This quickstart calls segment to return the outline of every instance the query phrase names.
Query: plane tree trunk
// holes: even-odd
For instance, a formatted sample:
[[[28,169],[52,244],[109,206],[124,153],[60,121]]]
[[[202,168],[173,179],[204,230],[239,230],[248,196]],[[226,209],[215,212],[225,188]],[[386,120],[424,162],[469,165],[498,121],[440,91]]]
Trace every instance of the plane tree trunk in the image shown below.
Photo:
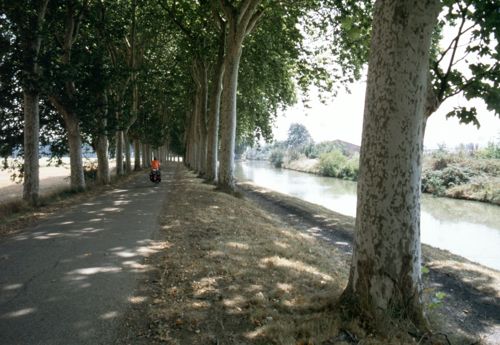
[[[119,176],[124,175],[124,162],[123,158],[124,148],[124,139],[123,130],[119,129],[116,133],[116,174]]]
[[[222,10],[227,21],[226,50],[224,61],[223,90],[221,95],[220,122],[221,139],[220,146],[220,167],[218,179],[218,188],[229,192],[233,192],[235,187],[234,176],[234,156],[236,133],[237,114],[236,109],[239,65],[243,47],[243,43],[245,36],[251,32],[262,14],[258,7],[262,0],[248,0],[240,3],[237,9],[229,2],[221,1],[217,3]]]
[[[210,97],[210,103],[208,115],[207,144],[207,156],[206,179],[210,182],[215,182],[217,178],[218,145],[220,111],[220,107],[222,88],[222,84],[224,72],[225,35],[225,23],[221,21],[221,35],[219,43],[219,49],[217,59],[212,78]]]
[[[49,0],[37,1],[36,11],[33,16],[26,21],[27,27],[22,27],[20,36],[21,36],[23,55],[22,75],[26,77],[22,79],[23,89],[24,134],[24,172],[23,199],[31,205],[36,206],[39,201],[39,132],[40,128],[39,111],[39,88],[35,81],[39,78],[39,67],[37,62],[42,40],[41,32]]]
[[[96,144],[96,152],[98,163],[97,179],[99,184],[110,184],[109,156],[108,152],[109,150],[109,143],[107,129],[107,118],[108,108],[107,97],[104,93],[103,98],[102,113],[98,121],[98,130]]]
[[[438,0],[385,0],[376,2],[375,8],[364,115],[360,168],[357,193],[358,197],[354,247],[349,283],[342,297],[344,305],[360,317],[373,323],[382,331],[390,318],[410,321],[424,331],[427,327],[421,297],[422,287],[421,272],[420,219],[420,183],[422,163],[423,139],[426,117],[430,41],[440,8]]]
[[[27,89],[24,93],[24,102],[23,106],[24,116],[24,174],[23,199],[31,205],[36,206],[39,200],[39,125],[39,94],[36,92],[31,92]]]
[[[137,171],[141,170],[141,147],[140,142],[138,139],[134,139],[134,170]]]

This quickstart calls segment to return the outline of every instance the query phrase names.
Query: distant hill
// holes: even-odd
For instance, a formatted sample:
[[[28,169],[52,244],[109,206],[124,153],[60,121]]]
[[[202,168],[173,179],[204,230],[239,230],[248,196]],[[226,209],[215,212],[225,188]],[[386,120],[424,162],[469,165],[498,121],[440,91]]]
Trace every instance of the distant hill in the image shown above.
[[[341,140],[334,140],[330,141],[325,141],[315,144],[319,152],[329,152],[335,150],[340,150],[343,154],[347,156],[351,156],[355,154],[360,152],[360,146]]]

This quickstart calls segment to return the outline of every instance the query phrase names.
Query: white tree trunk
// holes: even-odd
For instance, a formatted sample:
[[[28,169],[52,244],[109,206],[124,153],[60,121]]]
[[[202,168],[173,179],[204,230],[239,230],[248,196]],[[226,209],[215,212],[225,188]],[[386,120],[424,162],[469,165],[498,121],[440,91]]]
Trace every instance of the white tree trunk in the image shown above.
[[[24,98],[24,173],[23,199],[30,204],[34,206],[38,204],[39,194],[39,98],[38,94],[31,93],[24,91]]]
[[[440,7],[438,0],[385,0],[377,2],[375,8],[364,116],[358,192],[358,200],[354,248],[349,284],[343,296],[351,305],[356,305],[363,315],[376,322],[388,317],[408,318],[418,326],[426,328],[421,301],[420,184],[426,99],[428,80],[430,40]]]
[[[215,182],[217,178],[218,145],[220,110],[220,106],[222,90],[222,84],[224,72],[224,44],[222,44],[222,54],[220,53],[214,73],[212,81],[212,88],[210,98],[210,104],[208,118],[207,160],[206,177],[207,181]]]
[[[137,171],[141,170],[141,147],[140,142],[138,139],[134,139],[134,170]]]
[[[147,167],[147,155],[146,144],[142,143],[141,144],[141,150],[142,154],[141,155],[142,163],[142,167],[145,168]]]
[[[85,189],[85,183],[83,167],[82,144],[80,128],[78,119],[73,115],[66,115],[65,117],[68,140],[69,148],[70,160],[71,174],[70,178],[72,190],[81,190]]]
[[[85,187],[85,183],[83,167],[82,144],[79,120],[76,114],[72,112],[70,108],[66,106],[54,95],[50,95],[49,100],[63,118],[67,134],[69,150],[71,174],[70,179],[71,189],[76,190],[83,190]]]
[[[116,173],[119,177],[120,176],[124,174],[124,165],[123,154],[124,142],[123,131],[119,129],[116,133]]]
[[[197,66],[194,79],[197,79],[197,86],[196,99],[197,97],[196,105],[197,119],[196,117],[197,139],[196,145],[197,147],[196,154],[197,170],[201,177],[206,175],[207,139],[208,139],[207,132],[207,119],[208,97],[208,85],[207,68],[205,63],[201,61],[196,61]]]
[[[132,172],[132,168],[131,149],[131,142],[129,138],[128,131],[129,130],[127,130],[123,132],[124,149],[125,153],[125,171],[128,175]]]
[[[100,133],[97,140],[96,151],[98,162],[98,182],[101,184],[109,184],[110,182],[109,158],[108,154],[109,142],[107,137],[105,133]]]
[[[146,165],[149,169],[151,166],[151,162],[153,157],[152,156],[152,152],[150,144],[146,144]]]
[[[236,125],[237,119],[236,114],[237,96],[238,74],[239,66],[242,50],[242,38],[237,36],[232,30],[229,30],[228,41],[228,49],[226,54],[224,63],[225,69],[223,80],[223,89],[221,99],[220,130],[221,128],[220,163],[220,167],[218,181],[218,186],[223,190],[233,191],[235,186],[234,177],[234,156],[236,132]]]

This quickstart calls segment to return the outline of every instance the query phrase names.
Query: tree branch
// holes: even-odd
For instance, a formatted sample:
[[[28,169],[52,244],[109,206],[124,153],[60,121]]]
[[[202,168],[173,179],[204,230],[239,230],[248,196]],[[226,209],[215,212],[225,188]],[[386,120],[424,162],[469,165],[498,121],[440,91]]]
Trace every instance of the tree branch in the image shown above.
[[[213,4],[221,9],[225,15],[228,21],[233,21],[236,15],[235,13],[235,9],[232,2],[230,2],[227,0],[212,0]]]
[[[242,27],[245,33],[247,32],[249,25],[250,22],[254,17],[256,13],[256,9],[261,2],[263,0],[245,0],[243,4],[242,3],[242,7],[245,6],[245,12],[240,12],[239,16],[238,17],[238,25],[242,25]]]
[[[460,39],[460,36],[464,34],[474,28],[477,24],[474,24],[464,30],[452,39],[449,45],[443,52],[441,55],[441,56],[437,61],[437,63],[440,63],[450,50],[455,42]]]
[[[466,9],[461,9],[462,11],[462,21],[460,25],[458,33],[454,41],[454,44],[452,53],[449,64],[447,70],[445,74],[441,80],[441,85],[438,94],[438,98],[441,102],[443,97],[446,89],[448,80],[454,61],[459,41],[462,34],[462,31],[466,21]]]
[[[82,7],[75,19],[75,25],[73,33],[72,44],[75,42],[78,35],[82,20],[83,20],[84,11],[87,9],[88,5],[88,0],[85,0],[82,5]]]
[[[249,23],[246,31],[246,35],[250,34],[254,29],[257,23],[263,15],[264,13],[265,12],[261,10],[257,10],[252,17]]]
[[[175,11],[171,9],[166,5],[164,4],[162,0],[158,0],[158,4],[168,13],[171,18],[171,19],[188,38],[191,42],[195,42],[194,36],[193,36],[191,31],[183,25],[183,24],[176,16]]]

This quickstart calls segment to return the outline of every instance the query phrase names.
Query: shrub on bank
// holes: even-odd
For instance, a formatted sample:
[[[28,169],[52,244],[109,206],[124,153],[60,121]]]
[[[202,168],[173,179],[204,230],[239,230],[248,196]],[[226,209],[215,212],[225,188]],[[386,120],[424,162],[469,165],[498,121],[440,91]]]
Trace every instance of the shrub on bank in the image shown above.
[[[322,154],[320,157],[319,169],[321,174],[325,176],[340,178],[350,180],[357,180],[359,168],[359,160],[357,156],[351,158],[345,157],[340,151],[336,150],[331,152]]]
[[[437,195],[444,195],[446,190],[450,188],[468,183],[475,174],[467,168],[454,166],[448,166],[441,170],[425,170],[422,175],[422,191],[425,192]]]
[[[269,160],[273,165],[273,166],[277,168],[281,168],[283,164],[285,155],[283,150],[277,149],[275,149],[271,152]]]

